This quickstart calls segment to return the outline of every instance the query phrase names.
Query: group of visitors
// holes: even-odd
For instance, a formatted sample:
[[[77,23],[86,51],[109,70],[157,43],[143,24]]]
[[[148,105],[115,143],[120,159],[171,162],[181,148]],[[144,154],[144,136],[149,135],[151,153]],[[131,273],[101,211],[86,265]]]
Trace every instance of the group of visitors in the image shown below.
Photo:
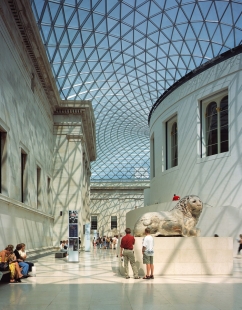
[[[108,236],[98,237],[97,240],[94,236],[93,241],[93,247],[101,248],[106,249],[111,249],[116,250],[118,241],[118,236],[116,235],[112,237]]]
[[[134,254],[133,247],[135,243],[135,238],[131,235],[131,231],[130,228],[126,228],[125,233],[126,231],[126,235],[122,238],[120,246],[120,256],[123,257],[124,261],[125,276],[127,280],[128,279],[130,278],[129,273],[128,262],[130,262],[133,271],[134,277],[134,279],[141,279],[138,275],[138,271],[135,262],[135,258]],[[154,250],[154,240],[152,236],[150,234],[150,228],[147,227],[145,230],[145,235],[146,235],[143,240],[142,246],[143,262],[146,266],[146,275],[142,278],[145,279],[154,279],[154,266],[153,262]]]
[[[24,243],[21,243],[16,246],[15,251],[13,245],[8,245],[5,249],[0,252],[0,271],[10,271],[10,283],[17,283],[22,281],[20,279],[30,277],[29,272],[31,272],[34,265],[32,262],[26,262],[27,256]]]

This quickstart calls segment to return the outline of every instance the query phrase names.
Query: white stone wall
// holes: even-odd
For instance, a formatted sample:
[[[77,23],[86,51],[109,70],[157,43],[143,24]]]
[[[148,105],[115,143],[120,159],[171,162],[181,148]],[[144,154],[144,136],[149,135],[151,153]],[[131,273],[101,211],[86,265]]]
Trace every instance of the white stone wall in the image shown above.
[[[98,219],[98,231],[100,235],[111,235],[115,234],[111,230],[111,216],[117,216],[117,232],[124,233],[126,227],[126,213],[136,208],[136,206],[138,210],[144,206],[144,196],[143,192],[145,187],[149,186],[148,182],[137,184],[140,182],[135,183],[129,182],[105,182],[99,183],[94,181],[91,185],[91,202],[90,209],[91,215],[97,215]]]
[[[34,93],[31,89],[31,74],[34,70],[30,61],[23,57],[26,53],[21,46],[15,47],[10,37],[0,16],[0,64],[1,68],[0,73],[0,127],[7,132],[7,140],[6,147],[7,151],[5,161],[7,170],[3,180],[6,187],[0,197],[0,219],[2,232],[0,235],[0,249],[11,243],[15,245],[17,243],[22,242],[26,243],[27,248],[34,248],[52,245],[52,235],[53,217],[50,215],[51,211],[48,204],[47,185],[47,177],[52,178],[53,132],[53,122],[51,116],[51,111],[38,79],[35,80],[35,88]],[[27,192],[25,204],[20,203],[21,199],[21,148],[27,153]],[[37,210],[37,165],[41,168],[40,195],[41,204]]]
[[[242,153],[241,149],[242,141],[242,113],[241,104],[242,90],[241,86],[242,74],[242,55],[240,54],[221,63],[203,72],[174,91],[158,106],[152,116],[150,124],[150,137],[155,136],[155,162],[156,170],[155,177],[150,181],[151,186],[149,196],[149,204],[171,201],[174,193],[182,197],[188,194],[195,194],[199,196],[206,206],[218,207],[227,206],[232,206],[236,208],[242,208],[241,198],[242,186],[241,176],[242,172],[241,157]],[[229,152],[204,158],[200,158],[200,121],[199,104],[201,100],[224,89],[228,89],[229,107]],[[165,123],[175,114],[177,115],[178,125],[178,166],[165,171]]]
[[[69,235],[68,227],[69,219],[69,210],[78,210],[78,223],[79,235],[82,241],[82,247],[84,244],[83,225],[90,222],[90,196],[89,198],[90,177],[89,162],[85,154],[87,153],[83,137],[83,129],[80,115],[55,115],[54,118],[55,123],[54,130],[55,143],[54,152],[53,194],[54,200],[53,205],[55,220],[53,234],[53,242],[55,246],[59,245],[60,240],[67,240]],[[67,137],[71,135],[71,139]],[[62,216],[60,216],[60,212],[62,212]]]

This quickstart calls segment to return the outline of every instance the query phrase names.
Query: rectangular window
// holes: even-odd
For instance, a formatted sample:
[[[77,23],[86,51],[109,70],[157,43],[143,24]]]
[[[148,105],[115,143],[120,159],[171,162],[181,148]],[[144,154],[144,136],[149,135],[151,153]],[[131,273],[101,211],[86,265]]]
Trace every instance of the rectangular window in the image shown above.
[[[0,193],[5,194],[7,194],[7,142],[7,133],[2,131],[0,131]]]
[[[42,204],[41,201],[41,168],[37,166],[37,208],[40,209],[41,209]]]
[[[91,230],[97,230],[97,216],[93,215],[92,217],[91,215]]]
[[[151,154],[150,153],[151,163],[151,178],[154,178],[155,176],[155,146],[154,133],[153,135],[150,142]]]
[[[174,167],[178,165],[178,133],[177,116],[174,117],[166,122],[166,169],[169,169]]]
[[[48,207],[48,211],[50,215],[52,212],[52,207],[51,209],[52,201],[52,193],[51,184],[51,180],[48,176],[47,181],[47,193]]]
[[[27,154],[21,148],[21,201],[22,203],[26,203],[27,201]]]
[[[229,151],[229,134],[228,111],[228,96],[227,92],[222,92],[207,99],[202,100],[201,105],[202,116],[201,117],[201,157],[210,156]]]
[[[111,216],[111,229],[116,228],[117,228],[117,216]]]

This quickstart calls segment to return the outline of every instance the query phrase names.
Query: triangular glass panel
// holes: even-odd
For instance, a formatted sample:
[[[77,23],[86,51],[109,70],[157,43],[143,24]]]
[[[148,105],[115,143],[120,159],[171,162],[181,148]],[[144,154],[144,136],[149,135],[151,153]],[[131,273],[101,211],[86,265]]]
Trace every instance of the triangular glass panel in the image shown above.
[[[201,2],[203,1],[200,1],[196,4],[199,5],[200,8],[203,16],[205,20],[206,18],[207,20],[206,16],[207,17],[209,10],[212,5],[213,2],[211,1],[212,2],[207,1]]]
[[[206,25],[204,24],[199,35],[199,40],[204,40],[208,41],[209,39],[209,35],[208,34]]]
[[[146,49],[149,49],[156,46],[156,43],[152,42],[149,38],[147,38],[146,43]]]
[[[61,47],[59,48],[60,54],[62,59],[64,59],[66,53],[68,49],[67,47]]]
[[[176,21],[176,24],[185,23],[189,22],[188,21],[187,17],[184,15],[186,14],[184,14],[182,9],[179,9]]]
[[[65,58],[65,62],[73,62],[73,56],[71,50],[69,50]]]
[[[56,39],[54,33],[54,31],[52,31],[48,41],[49,46],[50,45],[56,45]]]
[[[117,51],[121,51],[122,50],[121,43],[122,42],[118,41],[111,47]]]
[[[176,8],[171,9],[166,11],[166,15],[169,17],[170,17],[171,20],[177,23],[176,19],[178,10],[177,6]]]
[[[41,21],[42,23],[51,24],[51,20],[52,21],[50,14],[49,15],[49,11],[47,7],[44,12],[44,14]]]
[[[63,10],[65,18],[65,22],[68,24],[70,19],[71,19],[72,16],[75,10],[73,7],[67,6],[64,5],[63,8]]]
[[[86,41],[85,46],[89,46],[90,48],[90,46],[95,47],[96,43],[94,39],[94,35],[90,35],[92,36]]]
[[[58,62],[62,60],[61,59],[58,49],[55,55],[54,62]]]
[[[126,23],[132,26],[133,26],[134,22],[134,12],[132,11],[129,15],[122,20],[122,22]]]
[[[130,27],[122,23],[121,24],[121,36],[124,36],[126,32],[128,32],[130,29]]]
[[[161,16],[161,12],[160,7],[158,7],[156,3],[153,1],[151,1],[150,6],[150,16],[152,16],[152,21],[153,19],[153,15],[157,14],[158,11],[160,16]]]
[[[204,23],[200,22],[194,22],[193,24],[192,22],[192,27],[194,31],[197,38],[199,37],[201,31],[203,26],[204,26]],[[190,38],[194,38],[194,34],[193,33],[193,37],[191,36],[192,37]]]
[[[173,30],[173,27],[168,27],[170,28],[163,29],[162,32],[167,38],[171,39]]]
[[[111,18],[107,17],[108,30],[110,31],[115,25],[119,25],[119,23],[117,22],[118,21]]]
[[[197,21],[202,21],[203,19],[203,18],[200,11],[198,6],[196,5],[192,15],[191,20],[192,22]]]
[[[54,27],[54,29],[56,36],[58,42],[59,42],[62,35],[65,30],[63,29],[65,28],[59,27]],[[44,27],[43,25],[42,28]]]
[[[142,48],[145,48],[146,42],[146,38],[144,38],[139,41],[135,43]]]
[[[150,21],[148,21],[148,25],[147,34],[149,34],[157,31],[157,27]]]
[[[218,26],[218,24],[216,23],[207,22],[206,24],[207,26],[207,28],[209,35],[210,40],[213,36],[215,31]]]
[[[127,33],[125,35],[125,39],[131,41],[129,42],[133,42],[133,30],[134,29],[130,28],[131,30]]]
[[[180,16],[179,16],[181,11],[182,11],[181,18],[181,19],[185,18],[183,17],[183,13],[186,17],[186,23],[190,20],[194,9],[194,3],[188,3],[190,4],[186,4],[182,6],[182,9],[181,7],[178,13],[178,16],[177,21],[180,20]]]
[[[242,22],[242,14],[237,20],[235,24],[238,28],[241,28]]]
[[[42,30],[43,34],[44,42],[46,42],[48,38],[50,30],[51,30],[50,26],[42,26]]]
[[[92,17],[93,16],[89,16],[89,17],[84,24],[83,27],[89,29],[93,30],[94,26],[93,28]]]
[[[214,58],[213,50],[212,49],[211,45],[209,45],[206,51],[205,57],[210,59]],[[206,42],[200,42],[204,44]]]
[[[242,35],[242,31],[236,28],[234,29],[235,35],[235,46],[237,46],[241,44],[242,44],[242,39],[241,41]]]
[[[134,30],[134,42],[135,42],[144,37],[144,35],[135,29]]]
[[[198,42],[200,43],[200,48],[202,52],[203,56],[205,56],[206,55],[207,57],[207,51],[209,44],[209,42],[202,41]]]
[[[234,34],[232,30],[230,34],[227,38],[227,39],[224,40],[226,47],[227,45],[230,49],[232,47],[230,46],[235,46],[234,38]]]
[[[120,36],[120,24],[118,23],[110,32],[110,34],[117,36]]]
[[[93,53],[93,48],[85,48],[86,59],[87,58],[91,55],[92,51]]]
[[[60,5],[56,3],[48,2],[49,8],[50,8],[50,12],[52,17],[52,21],[54,19],[57,12],[60,7]]]
[[[223,23],[224,22],[228,24],[229,23],[230,20],[232,25],[233,21],[232,23],[232,18],[231,11],[229,6],[229,2],[225,1],[216,1],[215,4],[216,9],[219,20],[224,19]],[[228,20],[226,20],[226,18],[227,16]],[[228,10],[225,9],[228,7]],[[228,15],[229,13],[229,17]],[[225,16],[225,20],[224,18]]]
[[[240,15],[241,18],[241,4],[237,3],[231,3],[230,6],[232,6],[233,19],[235,23]]]
[[[163,29],[167,27],[172,26],[172,23],[170,19],[164,14],[163,13],[162,18],[161,29]]]
[[[177,52],[180,53],[181,47],[182,49],[183,41],[176,41],[172,43],[174,44],[173,45]]]
[[[214,34],[213,38],[213,42],[214,41],[217,43],[221,43],[222,45],[223,39],[222,41],[221,31],[220,27],[218,27]]]
[[[101,12],[99,13],[105,14],[106,11],[105,6],[105,1],[101,1],[95,9],[94,11],[97,12]]]
[[[219,44],[212,43],[213,53],[215,57],[220,54],[222,53],[220,53],[221,49],[221,45]]]
[[[127,5],[123,3],[121,3],[121,20],[129,13],[132,11],[134,10]]]
[[[73,39],[77,33],[77,31],[76,30],[68,29],[68,34],[69,40],[71,43]],[[79,39],[79,45],[81,42],[80,41],[80,37],[78,36],[77,36]]]
[[[109,16],[112,17],[117,18],[115,19],[120,19],[120,4],[118,4],[110,13],[109,11]]]
[[[93,13],[92,17],[93,15],[94,28],[98,27],[97,26],[103,18],[103,16],[98,14]]]
[[[90,13],[90,12],[83,10],[79,9],[78,12],[79,19],[80,23],[81,26],[85,20]]]
[[[109,47],[109,43],[107,37],[103,37],[105,38],[100,42],[96,42],[100,45],[98,46],[101,47],[105,48]]]
[[[187,40],[190,39],[194,39],[194,33],[191,27],[191,25],[189,25],[187,29],[187,31],[185,35],[185,39]]]
[[[197,45],[196,43],[195,47],[193,51],[193,55],[196,56],[203,56],[202,52],[201,51],[199,43],[197,41]],[[183,58],[184,60],[184,57]]]
[[[177,4],[176,0],[168,0],[167,2],[166,0],[165,9],[168,9],[172,7],[177,6]]]
[[[138,7],[136,4],[136,10],[137,10],[143,14],[143,15],[147,16],[147,12],[149,12],[150,2],[150,1],[147,2]]]
[[[218,21],[218,19],[217,12],[216,12],[214,4],[212,4],[209,11],[207,17],[206,15],[206,20],[214,21]]]
[[[182,38],[176,28],[173,28],[172,40],[174,41],[178,41],[182,39]]]
[[[220,25],[221,29],[221,31],[224,43],[226,41],[229,34],[232,34],[232,38],[233,36],[233,32],[230,26],[222,25]],[[230,46],[234,46],[234,39],[233,42]]]
[[[45,5],[45,10],[46,8],[46,2],[42,1],[40,2],[38,1],[37,3],[33,2],[32,4],[35,8],[38,14],[38,16],[40,16],[42,11]]]
[[[94,51],[90,57],[89,60],[94,61],[94,60],[97,61],[98,59],[98,55],[96,50],[94,50]]]
[[[69,41],[66,31],[65,32],[61,40],[60,44],[61,46],[68,45],[69,45]]]

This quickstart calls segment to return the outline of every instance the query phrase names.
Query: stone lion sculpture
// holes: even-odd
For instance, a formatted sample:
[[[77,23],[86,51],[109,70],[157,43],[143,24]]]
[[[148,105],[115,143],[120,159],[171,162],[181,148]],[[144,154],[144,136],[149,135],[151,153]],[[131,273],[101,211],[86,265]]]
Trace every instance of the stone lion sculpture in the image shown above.
[[[203,204],[199,197],[195,195],[189,195],[179,200],[179,201],[173,209],[169,211],[149,212],[142,215],[136,223],[134,229],[134,236],[140,237],[145,235],[144,231],[146,227],[150,227],[152,236],[181,236],[185,237],[194,236],[200,236],[200,230],[196,228],[199,218],[203,208]]]

